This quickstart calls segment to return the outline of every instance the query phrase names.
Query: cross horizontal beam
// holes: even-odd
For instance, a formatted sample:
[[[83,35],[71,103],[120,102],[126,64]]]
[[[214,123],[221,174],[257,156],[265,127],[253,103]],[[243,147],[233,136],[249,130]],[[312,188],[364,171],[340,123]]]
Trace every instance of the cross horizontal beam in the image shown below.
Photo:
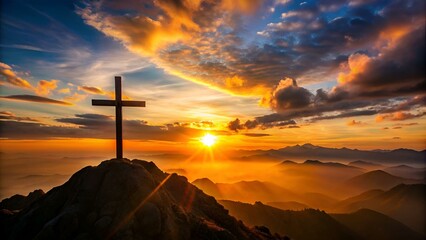
[[[117,101],[115,100],[108,100],[96,99],[92,99],[92,105],[95,106],[115,106],[117,105]],[[145,101],[121,101],[121,106],[130,107],[145,107],[146,105]]]
[[[92,99],[92,105],[95,106],[116,106],[116,101],[114,100],[106,100],[96,99]]]
[[[146,106],[145,101],[134,101],[126,100],[128,101],[124,101],[120,102],[122,103],[122,106],[131,107],[144,107]]]

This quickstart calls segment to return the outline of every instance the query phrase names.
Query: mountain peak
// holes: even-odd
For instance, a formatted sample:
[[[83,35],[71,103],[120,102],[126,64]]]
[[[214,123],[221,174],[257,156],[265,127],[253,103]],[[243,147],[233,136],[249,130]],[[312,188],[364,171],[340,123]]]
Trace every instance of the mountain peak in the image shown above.
[[[315,149],[319,147],[320,146],[316,146],[310,143],[306,143],[301,146],[304,148]]]
[[[122,159],[124,160],[108,160],[95,167],[86,167],[77,172],[64,184],[53,189],[45,194],[28,207],[11,217],[1,221],[3,228],[1,235],[11,239],[32,239],[36,238],[47,239],[120,239],[124,238],[129,239],[280,239],[254,229],[250,229],[229,215],[227,211],[212,197],[205,194],[200,190],[188,182],[186,178],[175,174],[167,174],[162,171],[152,162]]]
[[[324,163],[318,160],[305,160],[304,164],[309,164],[320,165]]]

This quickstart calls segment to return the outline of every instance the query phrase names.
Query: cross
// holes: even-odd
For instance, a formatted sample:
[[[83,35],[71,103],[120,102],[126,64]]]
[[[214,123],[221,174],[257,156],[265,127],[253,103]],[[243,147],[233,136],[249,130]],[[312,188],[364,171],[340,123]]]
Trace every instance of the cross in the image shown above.
[[[110,100],[92,99],[92,106],[116,106],[116,155],[117,159],[123,159],[122,131],[122,107],[145,107],[145,101],[122,101],[121,84],[121,76],[115,76],[115,100]]]

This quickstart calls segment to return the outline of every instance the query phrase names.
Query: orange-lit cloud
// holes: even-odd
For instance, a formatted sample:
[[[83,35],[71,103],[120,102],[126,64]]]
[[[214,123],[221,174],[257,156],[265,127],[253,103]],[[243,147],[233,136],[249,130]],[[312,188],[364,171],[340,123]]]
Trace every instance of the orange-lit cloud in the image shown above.
[[[376,116],[376,122],[381,122],[385,120],[394,121],[402,121],[415,118],[421,117],[425,115],[426,113],[424,112],[416,114],[415,114],[408,112],[393,112],[395,113],[385,114],[380,114]]]
[[[10,85],[15,86],[20,88],[33,89],[33,86],[26,80],[17,76],[16,74],[10,66],[4,63],[0,62],[0,84],[6,83]]]
[[[261,0],[223,0],[221,4],[221,7],[225,10],[238,11],[244,13],[250,14],[253,13],[260,8],[263,1]]]
[[[365,122],[353,120],[351,120],[347,122],[347,125],[350,126],[361,126],[366,124]]]
[[[58,84],[59,80],[50,80],[52,81],[44,80],[40,80],[35,91],[38,95],[46,96],[50,94],[51,91],[57,88],[57,82]]]
[[[366,69],[367,66],[371,60],[371,58],[364,54],[358,53],[357,53],[350,56],[349,55],[348,62],[348,67],[350,71],[349,73],[340,73],[338,77],[338,82],[343,84],[349,82],[350,82],[355,79],[358,74],[362,74]]]
[[[63,89],[59,89],[58,92],[62,94],[67,94],[71,92],[70,88],[61,88]]]
[[[101,88],[100,87],[88,86],[78,86],[78,90],[80,90],[90,94],[101,95],[106,95],[113,99],[115,98],[115,92],[111,91],[105,91]],[[130,97],[124,94],[122,95],[122,99],[128,100],[132,99]]]
[[[87,96],[88,95],[84,94],[75,93],[69,96],[64,97],[64,100],[67,101],[74,102],[78,102],[85,99]]]
[[[90,86],[86,86],[82,85],[84,86],[78,86],[78,90],[81,90],[88,93],[93,94],[105,95],[107,93],[105,92],[101,89],[102,88]]]

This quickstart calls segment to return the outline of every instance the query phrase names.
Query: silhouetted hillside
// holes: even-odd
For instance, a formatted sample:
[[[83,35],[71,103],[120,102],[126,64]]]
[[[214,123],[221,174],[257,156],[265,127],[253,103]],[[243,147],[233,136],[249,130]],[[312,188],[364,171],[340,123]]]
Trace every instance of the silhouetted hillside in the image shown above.
[[[401,184],[387,191],[370,191],[343,201],[337,205],[336,212],[346,213],[347,212],[353,212],[365,208],[371,209],[377,211],[393,218],[401,222],[419,233],[426,234],[426,218],[425,214],[426,210],[426,185],[422,184],[405,185]]]
[[[357,160],[359,161],[354,161],[349,163],[348,166],[352,166],[356,167],[361,168],[372,170],[375,169],[379,169],[383,167],[383,165],[375,163],[365,161]]]
[[[306,209],[310,208],[308,205],[301,203],[293,201],[289,201],[287,202],[268,202],[267,205],[284,210],[293,210],[297,211]]]
[[[254,205],[245,203],[224,200],[219,202],[229,210],[230,214],[241,220],[246,224],[251,225],[265,225],[273,232],[284,234],[292,238],[302,240],[321,240],[326,239],[330,240],[337,239],[360,239],[357,235],[331,217],[323,211],[309,209],[301,211],[297,211],[283,210],[276,208],[257,202]]]
[[[426,168],[417,168],[405,165],[399,165],[397,166],[390,167],[383,169],[383,170],[391,174],[401,177],[411,179],[415,179],[425,181],[426,179]]]
[[[371,210],[363,209],[353,213],[347,214],[328,214],[322,211],[310,209],[299,211],[282,210],[257,202],[254,205],[250,204],[223,200],[219,202],[229,210],[230,214],[240,219],[245,223],[251,225],[264,225],[268,227],[273,231],[285,234],[295,239],[328,239],[326,240],[337,239],[378,240],[378,239],[395,240],[404,239],[417,240],[424,239],[421,235],[399,222],[387,216]]]
[[[21,210],[28,207],[35,201],[39,198],[44,195],[44,192],[40,189],[39,189],[30,193],[26,196],[21,195],[17,194],[9,198],[3,199],[0,203],[0,209],[17,210]]]
[[[154,163],[137,160],[110,160],[102,162],[98,167],[86,167],[76,173],[64,184],[51,190],[39,198],[28,207],[14,215],[2,214],[1,222],[2,230],[1,235],[3,239],[157,239],[233,239],[280,239],[269,234],[267,228],[256,228],[250,229],[229,215],[227,211],[212,197],[205,194],[200,190],[188,182],[186,178],[173,174],[166,174],[156,167]]]
[[[295,175],[302,176],[300,175],[313,176],[317,176],[318,172],[322,173],[327,174],[327,177],[330,177],[342,179],[347,179],[354,176],[364,173],[365,170],[357,167],[345,165],[345,164],[334,162],[322,162],[318,160],[306,160],[302,163],[296,163],[288,160],[282,162],[279,166],[284,168],[283,172],[289,175]]]
[[[333,162],[324,162],[317,160],[306,160],[302,163],[297,163],[289,161],[285,161],[277,165],[277,168],[286,180],[289,186],[295,187],[297,189],[302,189],[306,192],[320,192],[326,195],[333,196],[336,198],[344,198],[354,194],[348,189],[340,189],[339,185],[344,182],[353,177],[363,174],[365,170],[360,168],[346,165],[341,163]],[[312,207],[317,207],[309,202],[303,202]],[[318,205],[319,208],[324,209],[322,205]]]
[[[331,214],[331,216],[344,225],[361,236],[363,239],[370,240],[384,239],[389,240],[398,240],[402,239],[419,240],[424,239],[421,235],[399,222],[387,216],[377,212],[367,209],[362,209],[358,211],[350,214]]]
[[[384,171],[380,170],[374,170],[376,171],[371,171],[360,175],[350,179],[345,183],[345,188],[349,188],[353,191],[364,192],[372,189],[376,189],[387,190],[397,185],[401,184],[406,183],[406,184],[419,183],[419,181],[401,178],[390,174]]]
[[[221,199],[222,197],[222,195],[218,187],[214,182],[207,178],[200,178],[202,179],[197,179],[192,182],[192,184],[203,190],[206,194],[213,196],[216,198]]]
[[[296,202],[303,205],[307,205],[311,207],[327,210],[334,207],[338,200],[324,194],[314,192],[296,193],[272,183],[268,182],[254,181],[242,181],[234,183],[215,183],[206,178],[194,180],[193,183],[194,184],[206,193],[213,196],[218,199],[222,199],[235,201],[250,202],[260,201],[267,202]]]
[[[206,193],[213,196],[218,199],[226,199],[238,201],[246,201],[250,202],[259,201],[276,201],[300,199],[300,196],[289,190],[279,186],[273,183],[268,182],[254,181],[241,181],[233,183],[213,183],[210,179],[204,178],[195,180],[192,183],[201,189]]]

